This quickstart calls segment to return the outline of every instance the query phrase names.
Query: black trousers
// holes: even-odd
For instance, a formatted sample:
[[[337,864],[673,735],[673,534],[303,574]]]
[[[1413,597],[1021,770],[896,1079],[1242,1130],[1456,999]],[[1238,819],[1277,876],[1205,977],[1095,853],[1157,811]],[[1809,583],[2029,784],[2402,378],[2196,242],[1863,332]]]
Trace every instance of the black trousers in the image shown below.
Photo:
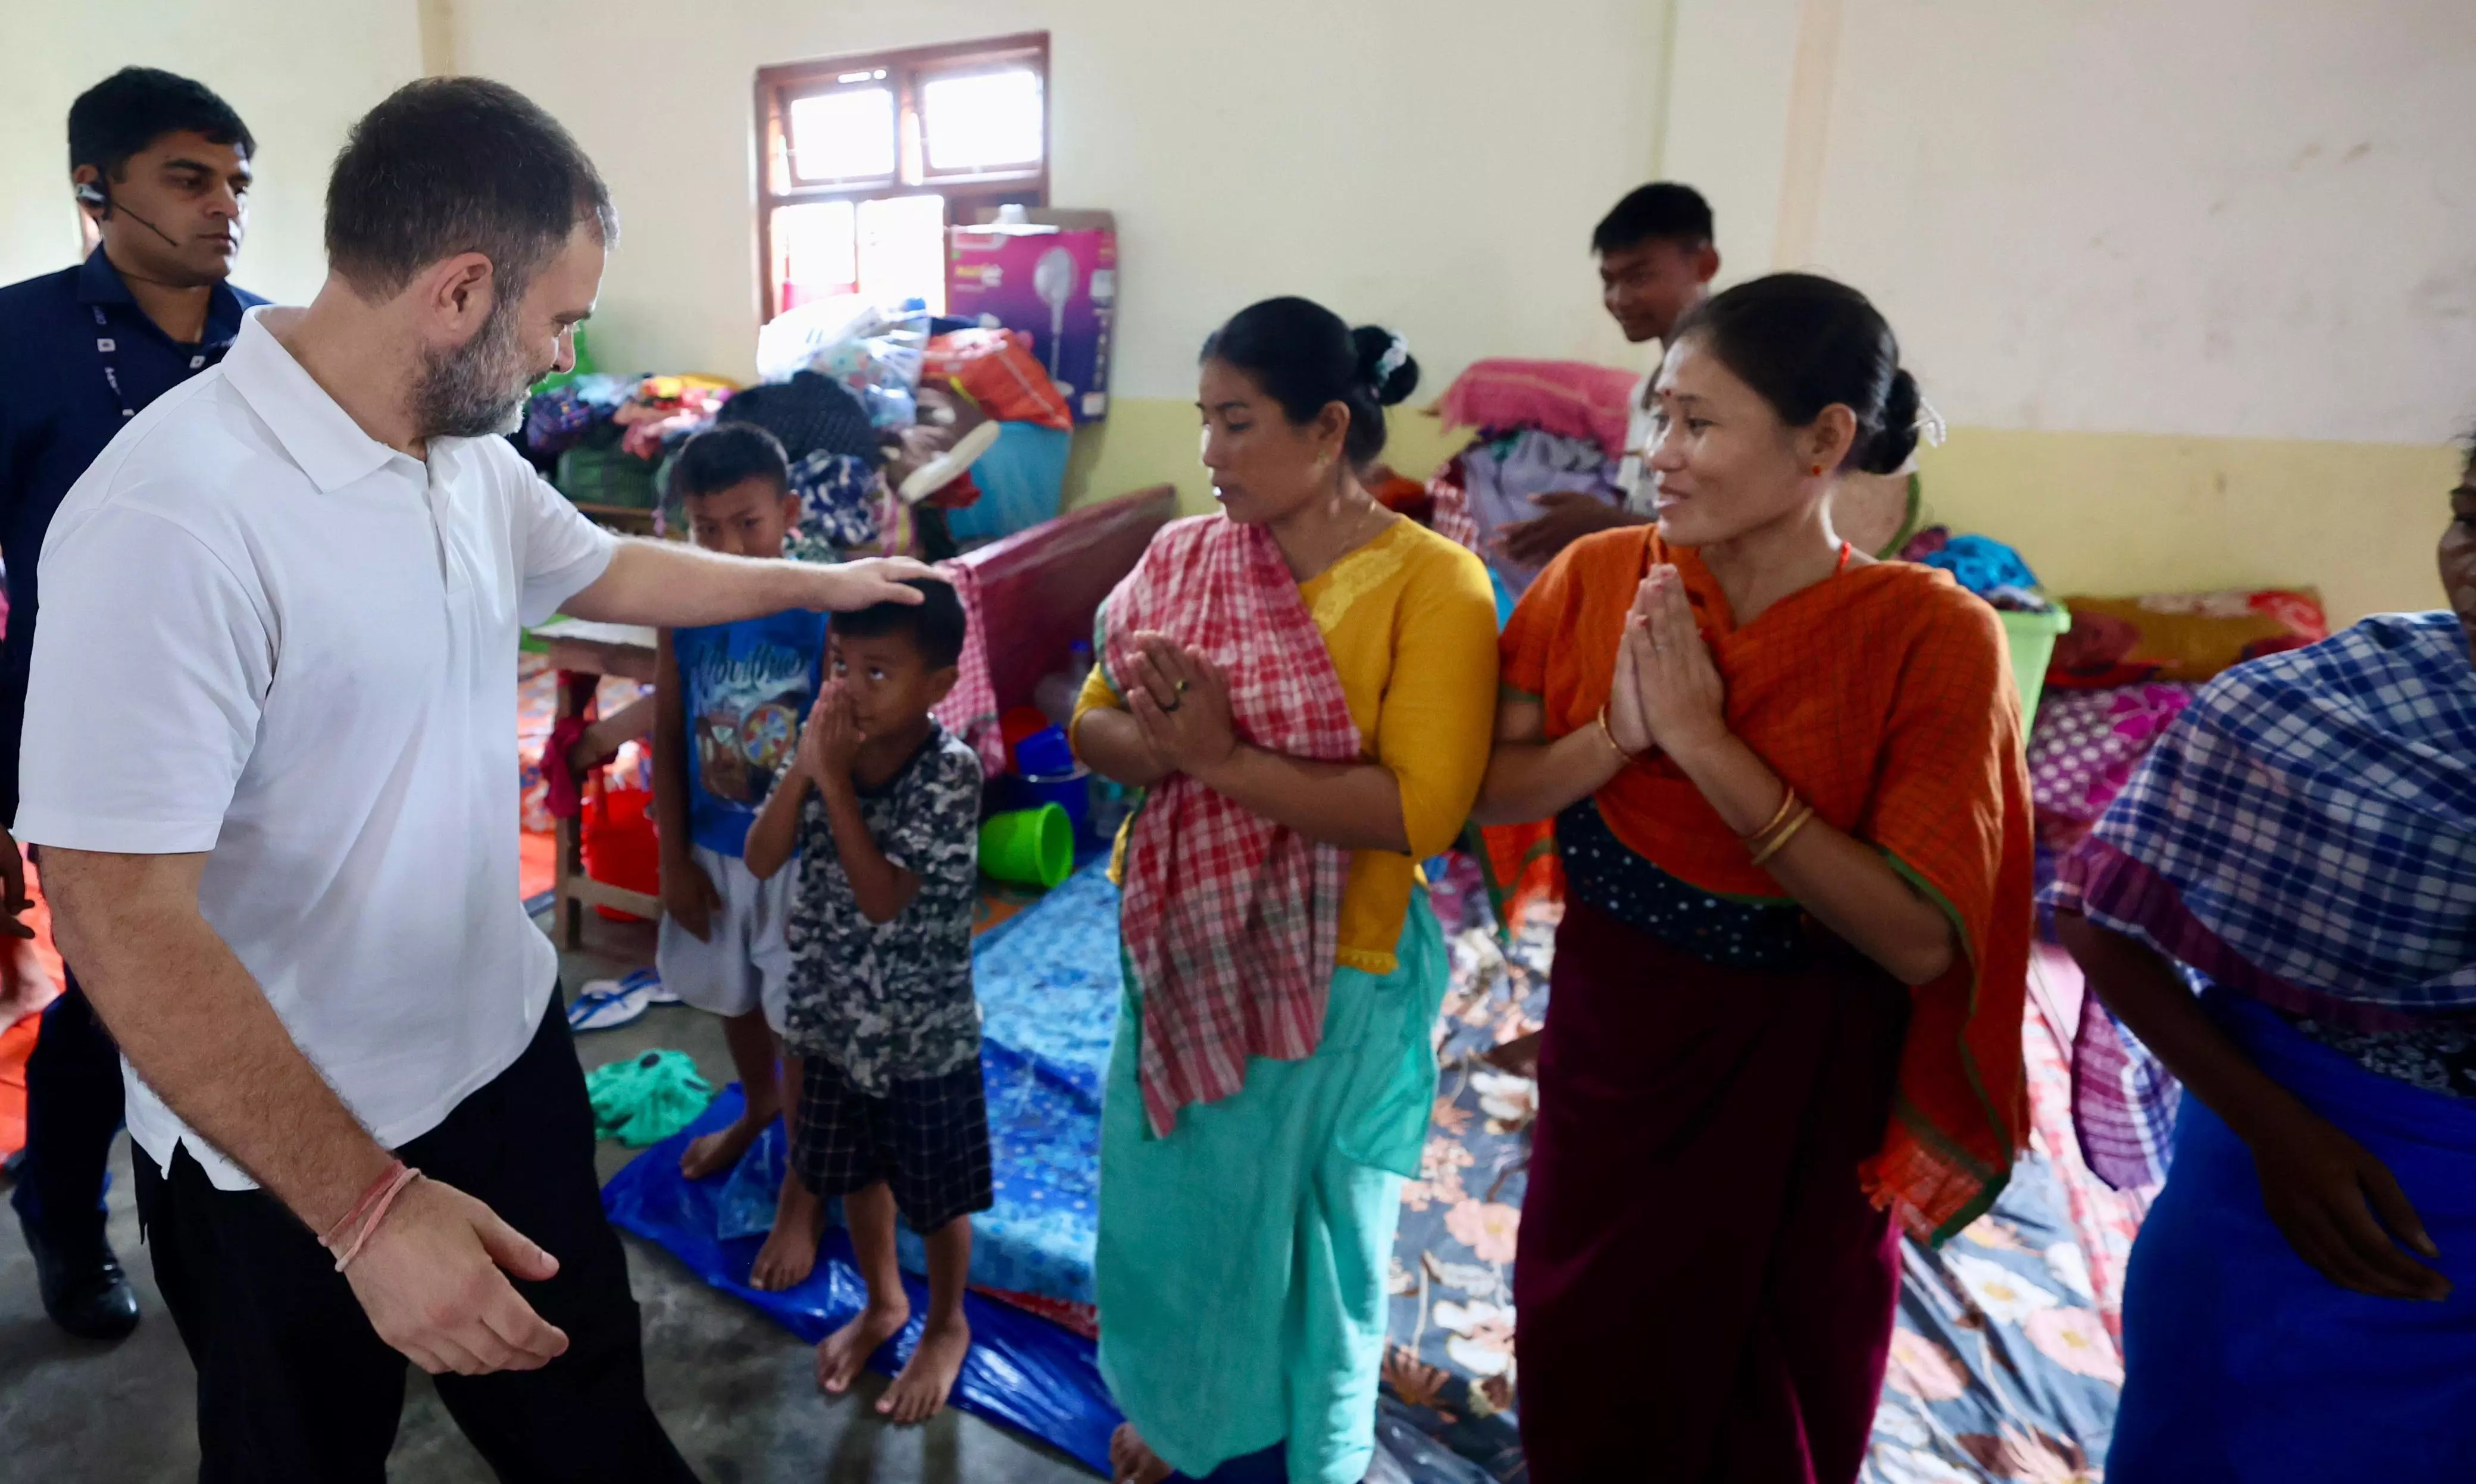
[[[123,1088],[118,1048],[94,1012],[72,973],[63,991],[43,1013],[40,1031],[26,1067],[27,1143],[12,1201],[16,1211],[58,1246],[79,1249],[101,1241],[105,1223],[103,1197],[109,1153],[123,1118]]]
[[[539,1371],[435,1378],[442,1402],[502,1480],[617,1484],[695,1479],[646,1402],[638,1319],[618,1237],[604,1217],[594,1165],[591,1113],[564,1018],[556,996],[534,1040],[512,1067],[460,1102],[440,1125],[396,1151],[410,1165],[479,1199],[561,1262],[553,1279],[515,1285],[529,1304],[570,1336],[570,1349]],[[197,1371],[202,1481],[381,1481],[399,1422],[409,1362],[378,1337],[329,1253],[290,1212],[262,1191],[219,1192],[185,1147],[165,1172],[137,1150],[136,1197],[160,1286]]]

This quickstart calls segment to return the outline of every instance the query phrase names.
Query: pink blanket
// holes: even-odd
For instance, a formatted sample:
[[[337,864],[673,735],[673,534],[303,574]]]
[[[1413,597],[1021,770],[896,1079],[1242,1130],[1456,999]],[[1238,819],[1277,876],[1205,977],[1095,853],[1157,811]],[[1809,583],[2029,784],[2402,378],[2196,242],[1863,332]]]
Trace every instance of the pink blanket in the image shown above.
[[[1642,379],[1637,373],[1572,361],[1494,359],[1475,362],[1452,382],[1434,408],[1449,426],[1476,429],[1533,428],[1562,436],[1596,440],[1611,460],[1624,457],[1633,395]]]

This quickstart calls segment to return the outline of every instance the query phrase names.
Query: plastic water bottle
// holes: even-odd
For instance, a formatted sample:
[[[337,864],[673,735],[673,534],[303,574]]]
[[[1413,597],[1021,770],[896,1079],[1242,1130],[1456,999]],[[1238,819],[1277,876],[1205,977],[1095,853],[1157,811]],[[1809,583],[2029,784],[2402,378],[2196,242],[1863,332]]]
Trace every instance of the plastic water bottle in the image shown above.
[[[1089,831],[1095,843],[1104,847],[1112,846],[1120,829],[1132,808],[1133,794],[1124,786],[1095,773],[1090,779]]]
[[[1042,678],[1034,687],[1033,703],[1052,726],[1063,728],[1070,723],[1080,685],[1065,673],[1053,673]]]
[[[1052,724],[1062,728],[1068,726],[1094,663],[1091,647],[1087,641],[1077,640],[1071,645],[1069,665],[1064,671],[1045,676],[1036,683],[1033,696],[1034,704]]]

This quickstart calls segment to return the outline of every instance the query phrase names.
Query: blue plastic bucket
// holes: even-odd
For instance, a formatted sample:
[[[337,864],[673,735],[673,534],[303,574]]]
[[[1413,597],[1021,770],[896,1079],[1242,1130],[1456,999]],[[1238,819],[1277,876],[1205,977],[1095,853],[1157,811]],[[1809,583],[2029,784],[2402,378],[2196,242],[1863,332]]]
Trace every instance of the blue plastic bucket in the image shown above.
[[[1090,821],[1090,773],[1079,765],[1072,773],[1006,777],[1004,794],[1007,808],[1031,809],[1054,803],[1068,813],[1078,850],[1091,843]]]

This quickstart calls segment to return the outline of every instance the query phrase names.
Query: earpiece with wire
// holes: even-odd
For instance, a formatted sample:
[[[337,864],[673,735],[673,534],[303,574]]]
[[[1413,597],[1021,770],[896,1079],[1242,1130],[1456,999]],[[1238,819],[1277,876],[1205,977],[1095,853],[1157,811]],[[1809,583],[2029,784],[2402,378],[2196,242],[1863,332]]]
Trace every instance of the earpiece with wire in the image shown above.
[[[75,199],[82,205],[98,209],[98,221],[108,220],[116,210],[143,226],[172,246],[179,247],[179,241],[149,221],[125,208],[117,206],[96,182],[79,183],[75,188]]]

